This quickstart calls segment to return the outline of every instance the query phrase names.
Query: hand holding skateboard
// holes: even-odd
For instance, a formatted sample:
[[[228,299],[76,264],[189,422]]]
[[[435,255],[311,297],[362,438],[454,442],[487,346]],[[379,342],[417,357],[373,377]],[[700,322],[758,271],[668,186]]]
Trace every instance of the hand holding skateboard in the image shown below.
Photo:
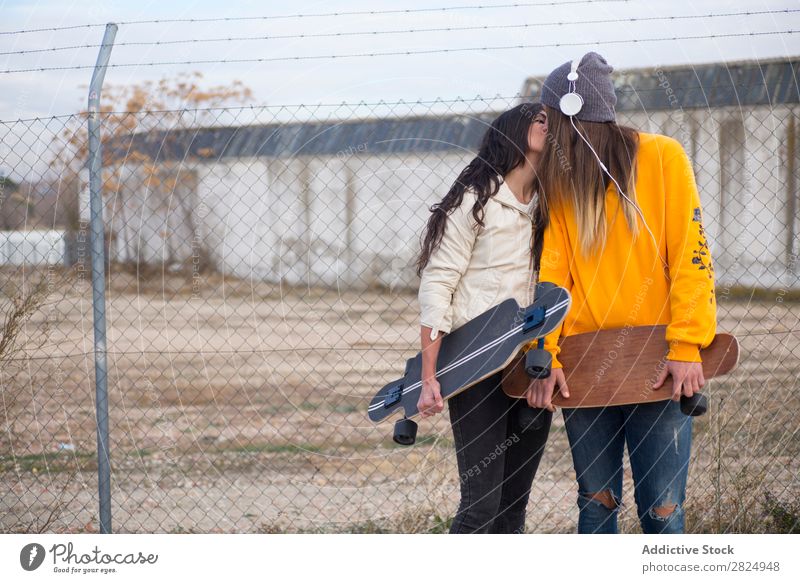
[[[569,400],[557,392],[552,395],[552,404],[565,408],[595,407],[663,401],[680,395],[681,409],[687,415],[702,415],[707,409],[706,397],[698,391],[706,380],[732,371],[738,365],[739,345],[734,335],[719,333],[710,344],[699,352],[703,363],[687,363],[665,360],[669,347],[665,339],[666,325],[609,329],[569,336],[561,339],[559,357],[570,392]],[[510,397],[524,398],[530,381],[518,365],[519,359],[504,370],[503,389]],[[699,364],[700,370],[690,374],[690,369],[697,369]],[[690,385],[684,385],[688,377]]]
[[[672,400],[681,402],[681,411],[688,415],[697,416],[704,414],[707,409],[707,399],[699,391],[705,384],[702,363],[675,361],[667,360],[658,378],[652,388],[657,389],[661,388],[668,377],[672,377],[673,384],[672,393]]]
[[[442,412],[444,407],[444,402],[441,395],[441,386],[435,376],[421,380],[422,384],[419,399],[417,403],[417,408],[422,418],[429,417]]]
[[[561,367],[552,370],[551,375],[543,379],[535,378],[531,379],[526,392],[525,397],[529,406],[537,408],[544,408],[554,413],[555,407],[552,403],[552,397],[558,385],[558,393],[565,398],[569,398],[569,389]]]

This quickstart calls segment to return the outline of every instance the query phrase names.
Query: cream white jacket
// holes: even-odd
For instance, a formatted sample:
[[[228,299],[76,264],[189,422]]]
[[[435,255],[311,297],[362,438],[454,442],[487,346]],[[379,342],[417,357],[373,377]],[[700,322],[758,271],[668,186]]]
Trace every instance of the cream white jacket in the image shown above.
[[[531,248],[533,230],[532,213],[536,198],[528,205],[521,203],[503,181],[498,192],[486,202],[483,228],[478,226],[470,211],[478,198],[472,190],[466,190],[461,205],[449,214],[440,246],[434,251],[422,273],[418,296],[421,314],[421,325],[432,328],[431,339],[435,340],[440,331],[447,333],[508,298],[515,298],[523,308],[531,303],[534,290]]]

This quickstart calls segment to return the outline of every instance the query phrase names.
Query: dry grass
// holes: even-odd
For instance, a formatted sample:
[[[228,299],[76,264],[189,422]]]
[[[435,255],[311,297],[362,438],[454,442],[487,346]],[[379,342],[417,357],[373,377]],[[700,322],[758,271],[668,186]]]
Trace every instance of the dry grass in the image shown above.
[[[41,351],[48,342],[52,323],[47,318],[38,329],[38,334],[32,338],[26,331],[35,314],[48,314],[47,310],[58,302],[59,292],[69,288],[74,282],[73,273],[52,268],[23,277],[5,277],[0,280],[0,389],[0,409],[3,413],[5,431],[0,438],[0,452],[13,452],[15,443],[25,440],[24,431],[10,420],[19,412],[28,409],[24,382],[20,382],[21,374],[29,364],[28,355],[37,350]],[[44,512],[9,516],[8,530],[12,532],[37,533],[47,532],[59,521],[71,498],[69,486],[79,471],[74,468],[66,471],[67,478],[57,489]]]

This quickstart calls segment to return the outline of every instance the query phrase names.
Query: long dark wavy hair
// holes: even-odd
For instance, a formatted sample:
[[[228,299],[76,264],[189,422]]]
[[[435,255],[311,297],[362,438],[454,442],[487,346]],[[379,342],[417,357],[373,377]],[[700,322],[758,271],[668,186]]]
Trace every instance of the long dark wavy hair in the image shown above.
[[[448,215],[461,204],[466,190],[471,188],[477,195],[477,200],[472,209],[472,215],[479,226],[484,227],[485,205],[489,198],[497,194],[501,181],[497,178],[504,176],[513,169],[526,162],[525,156],[528,149],[528,132],[535,116],[543,110],[542,105],[538,103],[523,103],[499,115],[492,123],[483,136],[476,156],[461,172],[442,200],[431,207],[426,229],[421,239],[421,249],[416,264],[416,273],[420,277],[433,252],[439,247],[445,231]]]

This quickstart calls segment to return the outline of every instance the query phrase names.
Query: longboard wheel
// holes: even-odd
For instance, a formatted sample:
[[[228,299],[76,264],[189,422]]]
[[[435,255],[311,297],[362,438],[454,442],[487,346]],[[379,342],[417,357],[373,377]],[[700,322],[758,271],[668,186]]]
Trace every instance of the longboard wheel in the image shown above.
[[[540,430],[544,427],[546,419],[545,420],[547,409],[535,408],[525,406],[518,409],[517,420],[521,433],[529,430],[536,431]]]
[[[526,353],[525,366],[526,372],[530,378],[539,379],[547,378],[551,375],[552,356],[549,352],[543,349],[531,349]]]
[[[708,406],[708,402],[706,396],[700,393],[696,393],[691,397],[681,396],[680,401],[680,407],[683,414],[690,416],[699,416],[706,413]]]
[[[400,445],[408,446],[414,444],[418,427],[417,423],[410,419],[404,418],[397,421],[395,424],[393,440]]]

